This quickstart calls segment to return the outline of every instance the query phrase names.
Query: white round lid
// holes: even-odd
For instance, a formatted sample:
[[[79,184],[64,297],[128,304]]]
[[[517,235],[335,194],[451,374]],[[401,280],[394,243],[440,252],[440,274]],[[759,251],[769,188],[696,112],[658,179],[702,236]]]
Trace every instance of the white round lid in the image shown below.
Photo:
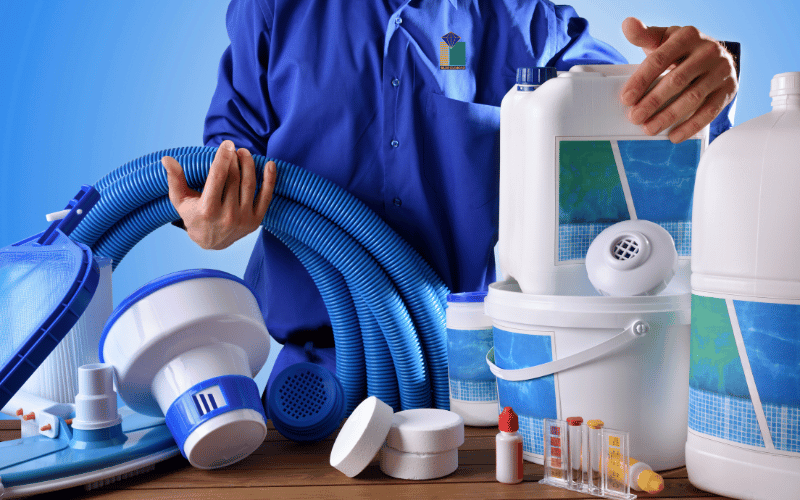
[[[334,443],[330,458],[330,465],[336,468],[349,477],[354,477],[362,471],[374,458],[386,439],[387,434],[392,423],[393,409],[373,395],[363,401],[352,413],[347,419],[341,429]]]
[[[221,414],[201,424],[188,436],[184,444],[184,452],[186,457],[193,466],[202,469],[212,469],[226,466],[242,460],[254,452],[263,442],[267,433],[267,428],[261,416],[256,411],[249,409],[240,409]]]
[[[800,95],[800,72],[788,72],[786,73],[776,74],[771,81],[770,97],[785,95]]]
[[[387,446],[402,452],[419,454],[428,453],[439,453],[455,449],[464,444],[464,423],[462,417],[456,413],[448,410],[426,408],[401,411],[393,415],[391,428],[386,439]]]

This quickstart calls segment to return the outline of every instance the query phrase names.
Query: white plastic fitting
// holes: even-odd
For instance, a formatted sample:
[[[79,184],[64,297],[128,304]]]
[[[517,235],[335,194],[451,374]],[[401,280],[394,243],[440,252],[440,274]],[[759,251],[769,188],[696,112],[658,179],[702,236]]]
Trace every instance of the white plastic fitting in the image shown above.
[[[617,223],[603,230],[592,242],[587,252],[585,264],[591,284],[602,294],[609,296],[630,296],[655,295],[665,289],[675,274],[678,264],[678,256],[672,236],[661,226],[646,220],[630,220]]]
[[[108,428],[121,423],[121,418],[117,411],[117,397],[113,383],[114,369],[112,365],[105,363],[97,363],[79,367],[78,372],[79,391],[75,399],[75,406],[76,416],[73,420],[72,425],[73,429],[84,430],[92,430]]]

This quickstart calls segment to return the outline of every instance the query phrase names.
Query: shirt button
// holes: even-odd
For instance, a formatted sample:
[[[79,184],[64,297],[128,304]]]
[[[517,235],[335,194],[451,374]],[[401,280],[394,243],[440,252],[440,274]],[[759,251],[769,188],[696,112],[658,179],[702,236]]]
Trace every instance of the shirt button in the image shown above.
[[[400,80],[396,78],[394,78],[391,82],[392,86],[396,87],[399,86],[400,82]]]
[[[393,203],[396,207],[401,207],[402,203],[402,200],[399,198],[394,198]]]
[[[392,148],[397,148],[399,145],[399,141],[397,140],[392,140],[390,144]]]
[[[400,25],[402,23],[402,19],[401,17],[397,17],[395,20],[396,25]]]

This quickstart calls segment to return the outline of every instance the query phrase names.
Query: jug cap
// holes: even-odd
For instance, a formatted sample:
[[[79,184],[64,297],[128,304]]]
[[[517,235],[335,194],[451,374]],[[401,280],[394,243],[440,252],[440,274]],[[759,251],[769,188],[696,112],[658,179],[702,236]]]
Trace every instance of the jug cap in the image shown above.
[[[773,97],[787,95],[800,95],[800,72],[788,72],[775,75],[771,81],[770,97]]]
[[[557,71],[555,67],[517,67],[516,80],[517,85],[533,85],[537,86],[542,84],[546,81],[557,76]]]

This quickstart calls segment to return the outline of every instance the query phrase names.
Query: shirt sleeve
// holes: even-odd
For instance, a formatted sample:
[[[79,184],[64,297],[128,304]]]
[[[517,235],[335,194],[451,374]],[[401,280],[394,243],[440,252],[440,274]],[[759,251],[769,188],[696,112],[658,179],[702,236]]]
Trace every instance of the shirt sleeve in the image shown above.
[[[569,70],[573,65],[590,64],[626,64],[627,60],[616,50],[608,44],[592,37],[589,32],[589,22],[585,19],[580,17],[572,7],[567,5],[554,5],[554,17],[552,25],[551,35],[554,39],[555,54],[546,65],[555,67],[560,71]]]
[[[218,82],[205,121],[203,141],[206,146],[218,146],[223,140],[231,139],[237,147],[245,147],[255,154],[265,154],[267,141],[275,126],[275,121],[269,100],[267,73],[269,58],[271,11],[268,5],[259,0],[232,0],[227,11],[226,22],[230,45],[223,54],[219,65]]]

